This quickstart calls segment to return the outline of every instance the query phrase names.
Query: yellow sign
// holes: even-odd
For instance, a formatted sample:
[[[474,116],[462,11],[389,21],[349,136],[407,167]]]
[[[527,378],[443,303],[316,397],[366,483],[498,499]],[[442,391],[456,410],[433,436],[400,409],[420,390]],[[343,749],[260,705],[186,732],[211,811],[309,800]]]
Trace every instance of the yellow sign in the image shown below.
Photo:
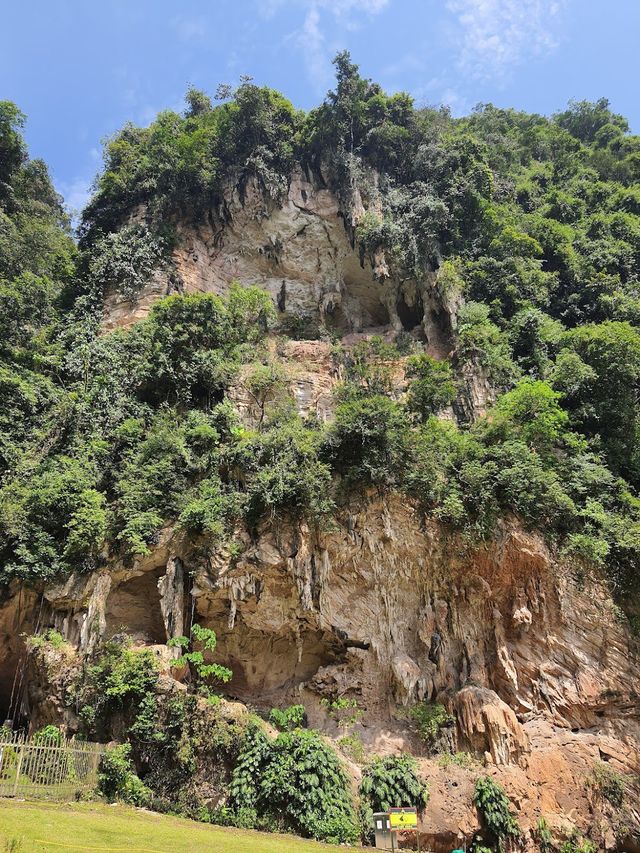
[[[417,828],[417,813],[416,809],[394,809],[389,812],[390,829],[395,831],[409,829],[413,829]]]

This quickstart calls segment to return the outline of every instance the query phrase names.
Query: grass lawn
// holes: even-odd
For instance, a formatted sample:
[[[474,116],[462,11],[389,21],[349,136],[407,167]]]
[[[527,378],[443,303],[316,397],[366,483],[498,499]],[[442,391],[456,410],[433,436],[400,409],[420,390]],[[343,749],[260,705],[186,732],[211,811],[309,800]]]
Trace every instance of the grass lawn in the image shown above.
[[[0,853],[54,853],[64,851],[83,853],[93,851],[108,853],[315,853],[341,849],[291,837],[216,827],[178,818],[141,811],[126,806],[97,803],[70,804],[23,802],[0,800]]]

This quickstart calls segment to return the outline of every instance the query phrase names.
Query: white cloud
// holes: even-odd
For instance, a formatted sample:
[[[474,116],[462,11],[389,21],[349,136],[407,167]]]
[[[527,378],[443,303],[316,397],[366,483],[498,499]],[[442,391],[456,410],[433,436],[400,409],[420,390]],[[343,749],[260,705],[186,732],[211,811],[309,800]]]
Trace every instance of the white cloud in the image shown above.
[[[391,0],[257,0],[258,8],[262,15],[269,17],[282,9],[298,8],[305,13],[302,23],[289,37],[302,51],[307,71],[315,88],[319,91],[323,90],[330,82],[332,78],[330,63],[330,56],[337,49],[339,40],[336,36],[340,30],[353,30],[362,25],[362,15],[372,17],[380,13],[390,4]]]
[[[390,0],[257,0],[259,11],[266,16],[270,16],[283,7],[297,6],[310,9],[320,7],[329,11],[336,17],[344,16],[353,11],[359,11],[372,14],[378,13],[389,4]]]
[[[557,47],[557,40],[553,29],[566,0],[447,0],[446,7],[456,18],[456,27],[452,37],[458,48],[458,66],[464,72],[474,77],[483,79],[503,77],[510,68],[533,56],[546,53]]]

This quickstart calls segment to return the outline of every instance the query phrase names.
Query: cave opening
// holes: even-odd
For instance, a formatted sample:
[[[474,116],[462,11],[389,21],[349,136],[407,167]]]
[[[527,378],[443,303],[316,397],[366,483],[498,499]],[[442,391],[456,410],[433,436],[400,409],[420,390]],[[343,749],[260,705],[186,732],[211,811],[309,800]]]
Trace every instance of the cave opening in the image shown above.
[[[27,672],[27,659],[26,646],[22,636],[5,634],[0,641],[2,645],[3,653],[0,662],[0,724],[9,719],[13,720],[13,727],[18,728],[25,722],[22,707],[22,699],[26,690]]]
[[[229,629],[222,620],[223,614],[219,613],[212,621],[210,612],[205,623],[214,627],[217,637],[216,659],[232,670],[234,676],[224,690],[230,696],[241,701],[270,707],[286,700],[300,685],[309,681],[322,668],[343,661],[349,644],[333,634],[309,625],[303,626],[297,636],[287,631],[274,634],[252,627],[239,615],[234,628]]]
[[[324,310],[324,316],[325,326],[331,331],[346,333],[351,330],[349,320],[341,305],[333,302],[327,305]]]
[[[105,615],[106,620],[105,637],[110,638],[119,634],[125,634],[137,641],[153,644],[163,644],[168,641],[160,604],[161,600],[157,582],[164,571],[162,567],[127,580],[119,585],[108,597]]]
[[[410,332],[416,328],[421,326],[424,316],[424,307],[422,298],[420,294],[416,292],[413,298],[407,298],[407,294],[401,294],[396,304],[396,309],[402,326],[405,331]]]

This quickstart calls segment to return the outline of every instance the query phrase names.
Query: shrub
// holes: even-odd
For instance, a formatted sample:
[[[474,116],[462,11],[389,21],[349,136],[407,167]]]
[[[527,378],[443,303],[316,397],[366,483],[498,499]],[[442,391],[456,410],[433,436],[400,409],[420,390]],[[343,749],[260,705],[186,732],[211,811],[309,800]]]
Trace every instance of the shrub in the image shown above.
[[[625,791],[626,787],[624,777],[602,762],[600,762],[593,767],[592,777],[589,781],[592,787],[615,808],[621,808],[625,798]]]
[[[166,243],[159,237],[151,233],[147,226],[143,224],[127,225],[101,238],[92,248],[88,274],[92,284],[97,290],[101,297],[113,289],[124,298],[130,301],[135,301],[140,291],[149,279],[153,270],[165,263]]]
[[[458,390],[450,364],[446,361],[437,361],[426,354],[412,357],[407,360],[406,373],[412,380],[409,385],[407,396],[407,408],[417,416],[420,421],[426,421],[430,416],[439,412],[453,401]]]
[[[484,826],[493,840],[497,842],[500,850],[504,850],[505,846],[519,838],[521,834],[517,821],[511,812],[509,799],[501,786],[489,777],[484,776],[478,779],[475,786],[474,797],[474,804],[477,808]]]
[[[575,830],[568,839],[560,845],[559,853],[597,853],[598,848],[594,843],[580,835],[579,831]]]
[[[121,744],[106,751],[101,760],[98,777],[98,791],[110,801],[119,800],[137,806],[148,806],[151,800],[151,792],[134,772],[132,763],[130,758],[131,748],[130,744]]]
[[[347,477],[348,481],[387,487],[398,482],[407,452],[408,422],[406,415],[400,406],[386,397],[375,395],[361,398],[357,397],[344,401],[337,406],[334,421],[327,431],[324,442],[323,453],[334,469]]]
[[[98,650],[95,660],[89,667],[84,682],[81,686],[78,698],[81,705],[81,715],[92,728],[106,723],[113,714],[124,712],[132,719],[147,696],[155,693],[158,677],[158,663],[152,652],[148,649],[140,650],[131,648],[128,642],[121,643],[111,639]]]
[[[231,785],[231,805],[233,809],[255,809],[259,817],[272,819],[283,829],[296,831],[306,836],[334,843],[353,843],[359,838],[355,815],[350,799],[348,780],[335,754],[317,732],[300,729],[280,733],[274,741],[270,741],[256,724],[248,728],[233,774]]]
[[[333,699],[323,697],[320,701],[321,706],[325,708],[330,716],[335,720],[340,727],[346,729],[353,726],[362,719],[363,713],[359,707],[356,699],[345,697],[340,697]]]
[[[283,709],[272,708],[269,717],[269,722],[281,731],[289,731],[303,726],[305,721],[306,715],[305,709],[303,705],[293,705]]]
[[[369,805],[373,812],[386,811],[393,807],[413,806],[421,810],[427,803],[429,798],[428,786],[417,775],[417,762],[409,755],[401,755],[374,759],[365,769],[360,787],[360,795]]]
[[[441,703],[421,702],[408,709],[408,716],[414,723],[422,740],[431,747],[435,744],[442,729],[452,725],[456,719],[447,712],[445,707]]]

